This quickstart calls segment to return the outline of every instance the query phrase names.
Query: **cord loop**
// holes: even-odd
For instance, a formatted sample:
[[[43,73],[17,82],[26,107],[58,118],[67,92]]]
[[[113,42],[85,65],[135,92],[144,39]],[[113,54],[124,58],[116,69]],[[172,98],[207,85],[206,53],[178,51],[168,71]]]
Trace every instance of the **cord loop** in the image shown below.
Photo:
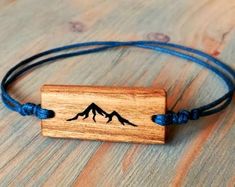
[[[51,110],[44,109],[39,105],[37,105],[33,103],[24,103],[26,104],[22,104],[20,108],[19,106],[18,112],[23,116],[27,116],[34,115],[38,118],[41,119],[45,119],[50,118],[54,116],[54,112]]]
[[[119,47],[136,47],[155,51],[163,53],[183,59],[189,62],[193,62],[200,65],[205,68],[206,68],[218,76],[226,83],[228,90],[224,95],[212,102],[191,111],[183,110],[177,113],[171,112],[164,114],[153,115],[152,120],[160,125],[180,124],[184,124],[191,120],[196,120],[200,118],[198,117],[211,115],[219,112],[228,106],[232,100],[235,88],[234,81],[235,83],[235,71],[230,67],[214,57],[199,50],[177,44],[154,41],[129,41],[125,42],[113,41],[96,41],[92,42],[88,42],[73,44],[52,49],[39,53],[22,61],[10,69],[3,78],[2,83],[1,81],[2,100],[5,106],[13,111],[19,112],[22,116],[30,115],[34,115],[40,119],[45,119],[54,117],[55,113],[51,110],[41,108],[41,106],[30,103],[22,104],[9,95],[8,90],[8,86],[14,82],[18,78],[27,72],[37,67],[47,63],[55,62],[58,60],[69,58],[82,55],[100,52]],[[48,55],[51,55],[48,58],[39,59]],[[78,50],[84,47],[89,49]],[[60,53],[59,54],[52,56],[53,53]],[[73,52],[67,50],[73,50]]]

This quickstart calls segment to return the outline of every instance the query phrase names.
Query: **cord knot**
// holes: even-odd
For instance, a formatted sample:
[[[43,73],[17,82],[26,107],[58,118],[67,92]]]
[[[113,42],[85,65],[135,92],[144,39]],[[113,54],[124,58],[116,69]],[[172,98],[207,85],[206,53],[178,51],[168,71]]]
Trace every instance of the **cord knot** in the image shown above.
[[[181,111],[176,114],[177,113],[172,112],[172,120],[173,124],[183,124],[187,123],[190,118],[190,112],[185,110],[183,110]]]
[[[22,105],[21,106],[19,109],[19,113],[23,116],[35,115],[37,118],[41,119],[45,119],[54,117],[54,111],[41,108],[41,106],[39,105],[37,105],[33,103],[26,103]]]
[[[200,111],[197,109],[193,109],[192,111],[182,110],[177,113],[170,111],[165,114],[154,115],[152,116],[152,120],[156,123],[163,126],[174,124],[178,124],[178,125],[187,123],[190,120],[197,120],[200,116]]]
[[[191,109],[190,118],[191,120],[195,120],[199,119],[200,115],[200,111],[197,109],[193,109],[192,111]]]

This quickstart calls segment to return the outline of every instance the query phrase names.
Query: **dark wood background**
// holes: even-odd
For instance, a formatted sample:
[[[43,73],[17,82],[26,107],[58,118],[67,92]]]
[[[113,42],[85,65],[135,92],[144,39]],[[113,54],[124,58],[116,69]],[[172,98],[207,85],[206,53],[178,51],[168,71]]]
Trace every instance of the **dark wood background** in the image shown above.
[[[191,122],[184,126],[174,126],[169,129],[169,142],[165,145],[149,145],[56,139],[42,137],[40,133],[40,121],[32,117],[22,117],[8,110],[0,102],[0,186],[141,186],[235,186],[235,165],[234,161],[235,149],[234,139],[235,133],[234,101],[227,109],[216,115],[203,118],[198,121]],[[23,0],[19,1],[11,0],[0,0],[0,78],[11,67],[19,61],[36,53],[54,47],[77,42],[100,40],[157,40],[174,42],[200,49],[221,59],[235,69],[235,0],[229,0],[147,0],[121,0],[117,1],[105,0],[73,0],[69,1],[61,0]],[[61,61],[36,70],[18,80],[11,89],[11,93],[23,102],[27,101],[40,103],[40,86],[46,84],[116,85],[125,86],[149,86],[161,88],[165,88],[168,94],[168,108],[177,111],[182,108],[190,109],[208,103],[225,93],[226,87],[219,78],[194,64],[171,57],[145,50],[125,48]]]

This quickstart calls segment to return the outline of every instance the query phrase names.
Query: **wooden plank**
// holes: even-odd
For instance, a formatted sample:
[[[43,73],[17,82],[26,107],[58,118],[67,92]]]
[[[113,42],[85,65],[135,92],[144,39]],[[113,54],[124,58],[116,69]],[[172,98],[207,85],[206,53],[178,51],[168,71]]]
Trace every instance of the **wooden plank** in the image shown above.
[[[83,86],[49,85],[43,85],[42,90],[41,99],[42,107],[50,109],[55,112],[55,117],[47,120],[42,120],[41,126],[42,128],[42,134],[45,136],[67,138],[74,138],[92,140],[112,141],[119,142],[154,143],[165,143],[165,127],[158,125],[152,121],[152,116],[156,114],[161,114],[165,113],[166,107],[166,98],[164,90],[153,88],[110,87],[98,86]]]

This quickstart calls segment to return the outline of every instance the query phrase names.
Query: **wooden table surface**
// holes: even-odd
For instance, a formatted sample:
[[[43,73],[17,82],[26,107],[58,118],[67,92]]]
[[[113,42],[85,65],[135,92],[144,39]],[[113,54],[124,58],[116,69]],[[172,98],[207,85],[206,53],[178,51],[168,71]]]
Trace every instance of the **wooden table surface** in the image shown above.
[[[222,187],[235,185],[235,146],[234,141],[235,129],[234,101],[227,109],[216,115],[200,119],[181,126],[173,126],[169,128],[169,142],[165,145],[147,145],[123,143],[115,143],[61,139],[54,139],[42,137],[40,133],[40,121],[32,117],[23,117],[8,110],[0,102],[0,186],[119,186],[217,186]],[[7,0],[0,0],[0,75],[1,79],[7,70],[21,60],[43,50],[71,43],[98,40],[155,40],[168,41],[198,48],[221,59],[235,69],[235,0],[229,0],[147,0],[121,0],[117,1],[105,0],[49,0],[23,0],[19,1]],[[69,84],[92,85],[149,86],[161,88],[165,88],[168,94],[168,108],[177,111],[182,108],[190,109],[208,103],[225,93],[226,87],[220,79],[207,71],[196,65],[182,60],[145,50],[123,48],[107,52],[63,60],[36,70],[18,80],[10,90],[13,95],[22,102],[31,102],[40,103],[40,87],[44,84]]]

